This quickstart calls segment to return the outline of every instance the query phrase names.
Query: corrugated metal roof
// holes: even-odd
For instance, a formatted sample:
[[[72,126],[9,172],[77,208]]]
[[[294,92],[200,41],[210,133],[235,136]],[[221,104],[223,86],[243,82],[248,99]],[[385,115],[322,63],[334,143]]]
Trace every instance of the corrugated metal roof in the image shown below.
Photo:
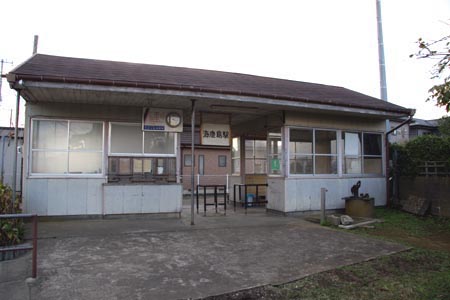
[[[8,79],[12,82],[20,80],[43,81],[75,83],[83,82],[92,84],[121,86],[144,87],[217,93],[235,95],[252,96],[271,99],[280,99],[301,102],[360,108],[399,113],[407,115],[410,110],[400,106],[357,92],[341,87],[243,74],[197,69],[101,60],[87,59],[37,54],[10,72]]]

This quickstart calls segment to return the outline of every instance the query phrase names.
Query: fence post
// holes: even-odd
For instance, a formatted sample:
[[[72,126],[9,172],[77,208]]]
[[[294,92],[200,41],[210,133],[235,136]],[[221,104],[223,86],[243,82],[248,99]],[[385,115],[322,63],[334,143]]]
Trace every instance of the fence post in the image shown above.
[[[321,212],[320,221],[322,225],[326,220],[326,216],[325,212],[326,208],[326,195],[327,189],[325,188],[321,188]]]
[[[226,192],[228,195],[229,191],[229,176],[227,172],[226,177]]]
[[[32,218],[33,230],[33,240],[32,259],[32,278],[36,278],[37,276],[37,230],[38,223],[37,225],[37,216],[35,213]]]

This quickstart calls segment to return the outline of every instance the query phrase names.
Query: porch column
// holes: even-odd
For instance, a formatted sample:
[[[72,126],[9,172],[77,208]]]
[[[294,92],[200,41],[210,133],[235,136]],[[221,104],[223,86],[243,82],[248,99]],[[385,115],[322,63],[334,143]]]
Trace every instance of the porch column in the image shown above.
[[[194,206],[195,208],[194,201],[194,192],[195,186],[194,169],[195,153],[194,155],[195,145],[195,100],[193,99],[190,101],[192,102],[191,113],[191,160],[192,164],[191,169],[191,225],[194,225]]]

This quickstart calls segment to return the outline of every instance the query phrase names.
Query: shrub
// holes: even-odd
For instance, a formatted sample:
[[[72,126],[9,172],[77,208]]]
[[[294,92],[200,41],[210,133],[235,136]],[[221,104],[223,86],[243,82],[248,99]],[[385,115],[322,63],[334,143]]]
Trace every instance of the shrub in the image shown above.
[[[23,238],[24,232],[24,225],[22,219],[0,219],[0,246],[5,246],[17,244],[21,242]],[[0,214],[21,213],[21,200],[19,196],[14,203],[14,208],[13,210],[12,195],[12,191],[10,187],[2,184],[0,184]]]
[[[426,161],[438,161],[445,162],[450,166],[450,137],[431,135],[424,135],[416,138],[403,145],[394,144],[391,148],[391,157],[394,158],[395,156],[394,152],[396,152],[398,170],[401,175],[410,176],[415,176],[418,174],[419,166]]]

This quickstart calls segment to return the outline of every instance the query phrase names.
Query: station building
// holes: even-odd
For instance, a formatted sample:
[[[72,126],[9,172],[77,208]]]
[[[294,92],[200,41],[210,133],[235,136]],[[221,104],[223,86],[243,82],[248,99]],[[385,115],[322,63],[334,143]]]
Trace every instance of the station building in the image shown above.
[[[386,205],[386,120],[411,116],[412,110],[341,87],[241,74],[206,70],[36,54],[6,75],[11,87],[17,91],[26,102],[23,156],[23,195],[25,212],[48,216],[128,214],[180,212],[182,208],[183,181],[182,166],[190,163],[182,154],[181,137],[183,125],[197,128],[201,145],[232,150],[225,159],[231,167],[230,186],[252,182],[267,183],[265,193],[268,209],[285,213],[314,211],[320,209],[320,189],[327,188],[327,209],[342,209],[345,204],[342,198],[349,195],[351,186],[361,180],[361,193],[368,193],[375,198],[375,205]]]

